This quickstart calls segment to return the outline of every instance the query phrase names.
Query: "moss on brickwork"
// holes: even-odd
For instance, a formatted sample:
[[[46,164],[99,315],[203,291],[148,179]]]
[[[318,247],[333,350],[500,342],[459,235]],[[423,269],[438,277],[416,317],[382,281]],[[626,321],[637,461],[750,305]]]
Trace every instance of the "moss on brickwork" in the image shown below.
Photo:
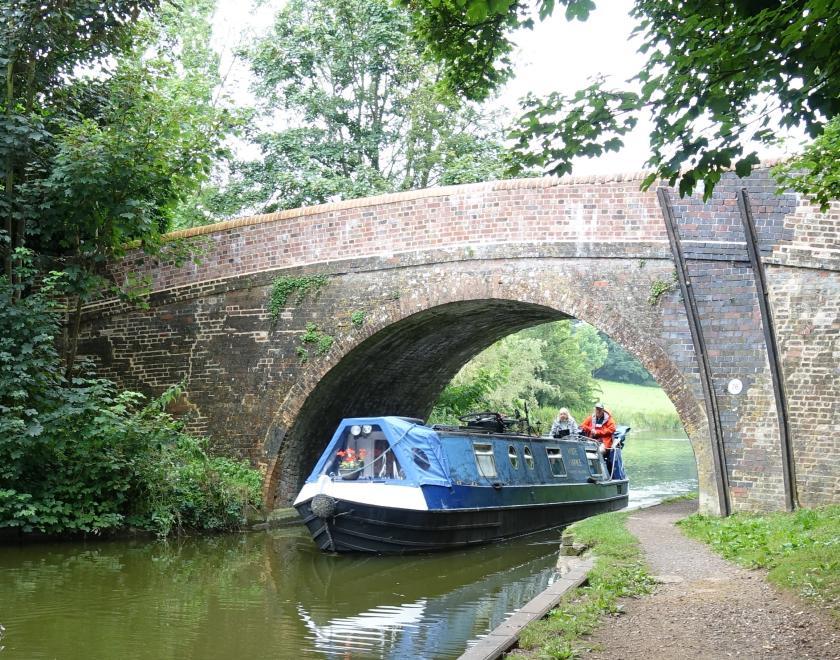
[[[295,301],[296,304],[301,302],[308,292],[312,291],[316,293],[327,284],[328,280],[327,276],[321,275],[308,275],[304,276],[282,276],[275,278],[272,285],[268,307],[272,321],[276,321],[280,313],[286,305],[290,296],[295,293],[297,294]]]

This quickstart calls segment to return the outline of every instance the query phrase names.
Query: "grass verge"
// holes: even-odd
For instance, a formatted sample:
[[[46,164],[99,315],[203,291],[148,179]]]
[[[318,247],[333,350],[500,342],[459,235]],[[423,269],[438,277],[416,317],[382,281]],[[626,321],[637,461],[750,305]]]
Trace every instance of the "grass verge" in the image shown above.
[[[694,491],[670,497],[663,499],[659,504],[667,504],[682,501],[695,500],[699,500],[699,495],[697,491]]]
[[[831,613],[835,619],[840,620],[840,504],[814,509],[801,509],[792,513],[776,513],[760,515],[736,514],[727,518],[694,515],[678,523],[687,535],[705,542],[720,555],[745,567],[768,569],[768,580],[784,589],[794,592]]]
[[[565,533],[574,535],[575,541],[594,548],[597,559],[590,573],[587,585],[571,591],[561,601],[546,617],[527,626],[522,632],[517,649],[505,657],[511,658],[574,658],[582,648],[580,638],[596,629],[603,615],[620,611],[619,598],[646,594],[652,590],[653,582],[643,561],[637,539],[626,528],[627,512],[615,512],[589,518],[574,524]]]

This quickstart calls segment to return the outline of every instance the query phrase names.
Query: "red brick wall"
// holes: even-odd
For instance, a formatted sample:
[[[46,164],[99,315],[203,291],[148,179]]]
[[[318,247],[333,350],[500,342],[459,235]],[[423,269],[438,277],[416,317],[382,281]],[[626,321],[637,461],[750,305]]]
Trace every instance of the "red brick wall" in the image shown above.
[[[134,253],[113,267],[118,277],[149,275],[154,290],[149,311],[135,310],[111,300],[89,307],[83,349],[98,359],[103,373],[130,387],[152,393],[185,378],[188,382],[185,409],[193,429],[210,435],[216,449],[245,456],[268,467],[267,499],[292,495],[331,430],[322,418],[355,411],[424,414],[456,368],[491,340],[525,325],[568,315],[588,321],[613,336],[644,363],[677,405],[698,455],[703,506],[714,508],[708,427],[683,303],[677,293],[666,294],[655,306],[647,301],[653,282],[669,279],[674,267],[655,193],[638,191],[641,176],[508,181],[396,194],[237,220],[174,235],[203,247],[202,264],[178,267]],[[695,291],[721,409],[732,498],[736,509],[777,509],[783,505],[778,427],[753,275],[747,262],[734,191],[745,185],[752,200],[778,328],[793,422],[800,499],[810,504],[840,499],[837,458],[838,448],[830,429],[838,424],[838,211],[823,215],[791,194],[778,196],[765,170],[745,179],[726,176],[710,200],[675,198],[674,206]],[[328,274],[329,283],[320,296],[288,307],[273,325],[266,310],[271,281],[277,274]],[[308,322],[337,339],[330,353],[302,362],[297,350]],[[745,382],[742,394],[728,395],[725,385],[735,376]],[[349,320],[353,310],[367,313],[366,325],[357,328]],[[392,372],[380,354],[401,356]],[[368,382],[350,377],[367,368]]]

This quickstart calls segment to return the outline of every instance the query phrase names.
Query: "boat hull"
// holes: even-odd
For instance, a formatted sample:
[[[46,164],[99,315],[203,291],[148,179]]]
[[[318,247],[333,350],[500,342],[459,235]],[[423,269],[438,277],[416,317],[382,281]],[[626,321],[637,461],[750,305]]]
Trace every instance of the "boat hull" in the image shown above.
[[[546,497],[537,497],[535,502],[465,508],[437,508],[429,510],[410,510],[349,501],[333,497],[314,503],[315,498],[298,503],[296,507],[318,547],[326,552],[362,552],[384,554],[438,551],[482,544],[564,526],[593,515],[626,508],[628,499],[628,483],[624,480],[583,485],[557,492],[563,494],[553,501],[545,501]]]

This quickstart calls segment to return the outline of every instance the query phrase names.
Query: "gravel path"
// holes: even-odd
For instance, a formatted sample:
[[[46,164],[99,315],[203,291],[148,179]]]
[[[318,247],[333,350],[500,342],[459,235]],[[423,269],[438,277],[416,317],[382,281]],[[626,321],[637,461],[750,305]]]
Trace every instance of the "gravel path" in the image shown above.
[[[743,569],[715,555],[705,545],[684,537],[673,522],[695,512],[696,502],[684,501],[637,511],[629,516],[628,527],[639,539],[649,566],[659,583],[654,593],[644,598],[624,600],[624,614],[606,618],[602,627],[587,640],[593,650],[585,654],[584,658],[617,660],[749,658],[776,659],[840,659],[840,631],[829,616],[804,602],[779,592],[766,581],[763,572]]]

